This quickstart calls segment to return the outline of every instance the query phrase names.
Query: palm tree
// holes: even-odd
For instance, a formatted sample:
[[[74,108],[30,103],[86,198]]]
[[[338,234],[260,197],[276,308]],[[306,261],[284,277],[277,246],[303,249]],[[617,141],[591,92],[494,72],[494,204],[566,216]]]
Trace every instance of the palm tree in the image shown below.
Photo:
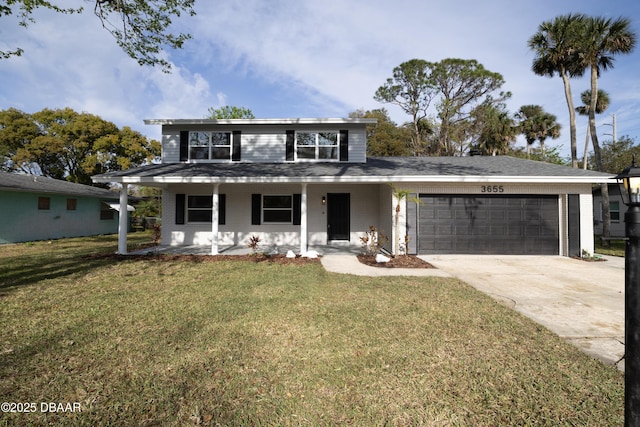
[[[557,118],[555,115],[545,112],[541,106],[537,105],[523,105],[520,109],[516,116],[520,121],[519,125],[520,133],[524,135],[527,142],[527,158],[530,158],[530,146],[537,140],[539,141],[543,158],[545,153],[545,147],[544,143],[547,138],[557,139],[560,135],[561,125],[557,122]]]
[[[631,24],[629,19],[621,18],[614,20],[608,18],[597,17],[585,19],[580,40],[579,57],[583,67],[591,67],[591,96],[589,111],[589,125],[597,170],[604,172],[602,157],[596,130],[595,117],[597,108],[598,88],[598,78],[601,72],[613,67],[614,56],[618,54],[626,54],[631,52],[635,46],[636,40],[636,35],[630,28]],[[603,236],[610,237],[610,219],[608,185],[601,184],[603,209]]]
[[[562,79],[570,117],[571,154],[573,167],[578,167],[577,156],[576,121],[569,77],[583,76],[587,66],[577,56],[577,39],[586,16],[580,14],[569,14],[556,17],[553,21],[545,21],[538,27],[538,32],[529,39],[528,46],[536,53],[532,66],[532,71],[538,75],[552,77],[557,73]]]
[[[406,190],[399,189],[391,183],[389,185],[391,189],[392,195],[396,202],[395,211],[394,225],[395,235],[393,243],[393,253],[394,257],[399,256],[400,252],[399,248],[400,238],[399,232],[400,232],[399,222],[401,209],[401,204],[404,200],[411,201],[415,203],[421,203],[417,197],[412,197],[410,191]],[[408,248],[405,248],[405,256],[407,253]]]
[[[606,110],[610,103],[610,99],[608,93],[598,88],[595,114],[600,114]],[[582,106],[575,107],[579,115],[588,116],[591,105],[591,90],[585,90],[581,95]],[[587,158],[590,135],[590,126],[588,123],[583,159],[583,169],[587,170]]]

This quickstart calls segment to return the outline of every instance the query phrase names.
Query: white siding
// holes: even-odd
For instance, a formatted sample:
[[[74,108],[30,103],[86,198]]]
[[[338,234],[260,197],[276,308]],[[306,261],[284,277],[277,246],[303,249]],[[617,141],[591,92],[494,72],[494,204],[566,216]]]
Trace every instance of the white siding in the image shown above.
[[[289,224],[269,224],[251,225],[251,195],[255,193],[260,194],[301,194],[301,186],[296,184],[286,185],[238,185],[221,184],[218,193],[226,195],[226,224],[219,226],[219,243],[222,249],[226,246],[246,246],[250,236],[255,235],[259,236],[263,246],[277,245],[298,247],[300,241],[300,226]],[[327,226],[326,205],[322,205],[322,197],[330,193],[349,193],[351,202],[351,221],[349,246],[361,246],[360,239],[372,224],[379,229],[379,193],[380,185],[315,185],[309,184],[307,198],[308,222],[308,242],[310,246],[327,245]],[[163,193],[163,213],[162,244],[175,246],[180,245],[211,245],[211,227],[209,223],[175,224],[175,204],[176,194],[199,195],[207,195],[212,193],[213,189],[211,185],[181,185],[170,185]]]
[[[284,162],[286,159],[286,136],[284,132],[275,132],[272,130],[265,130],[261,133],[251,132],[243,132],[241,139],[241,162],[260,162],[271,163]]]
[[[180,156],[180,132],[176,129],[163,129],[162,142],[162,153],[161,157],[163,163],[172,163],[180,161],[179,154]]]
[[[215,131],[226,132],[241,131],[241,162],[255,162],[274,163],[286,161],[286,130],[334,131],[349,130],[349,163],[359,163],[366,162],[366,132],[364,126],[360,126],[336,124],[317,124],[315,125],[296,126],[290,125],[255,126],[243,125],[232,126],[228,125],[191,125],[184,127],[179,127],[175,125],[165,125],[162,129],[162,163],[180,162],[180,131]]]

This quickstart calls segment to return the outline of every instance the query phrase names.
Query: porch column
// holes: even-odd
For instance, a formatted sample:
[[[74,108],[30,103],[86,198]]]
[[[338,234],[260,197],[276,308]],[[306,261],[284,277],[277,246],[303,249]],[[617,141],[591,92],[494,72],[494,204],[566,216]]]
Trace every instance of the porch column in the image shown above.
[[[127,243],[128,221],[128,212],[127,208],[128,204],[128,184],[122,183],[119,201],[119,212],[118,235],[118,249],[117,253],[123,255],[127,254]]]
[[[307,232],[308,234],[307,219],[307,184],[303,182],[302,186],[301,197],[301,212],[300,235],[300,254],[303,254],[307,252],[308,239]]]
[[[218,255],[218,243],[219,221],[219,211],[218,207],[219,203],[219,184],[214,184],[213,188],[212,201],[212,224],[211,228],[212,234],[212,238],[211,255]]]

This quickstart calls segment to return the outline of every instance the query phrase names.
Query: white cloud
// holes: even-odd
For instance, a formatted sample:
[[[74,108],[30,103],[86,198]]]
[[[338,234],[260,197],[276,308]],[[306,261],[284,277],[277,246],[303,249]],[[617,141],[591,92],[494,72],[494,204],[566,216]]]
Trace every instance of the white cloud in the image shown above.
[[[66,16],[47,11],[38,11],[38,22],[25,30],[3,19],[0,28],[0,46],[21,46],[26,50],[23,57],[0,62],[0,108],[16,107],[31,112],[44,108],[69,107],[99,115],[122,126],[126,125],[156,137],[160,129],[141,125],[144,118],[199,118],[205,115],[209,107],[235,105],[250,108],[258,117],[343,116],[357,108],[373,109],[384,106],[372,100],[375,91],[401,62],[415,57],[435,62],[448,57],[476,59],[488,69],[502,74],[506,81],[504,89],[514,93],[508,107],[514,112],[523,104],[538,104],[557,116],[563,126],[562,143],[568,151],[568,115],[561,79],[537,77],[529,70],[533,56],[525,44],[542,21],[574,10],[576,5],[548,0],[537,2],[516,2],[508,0],[461,1],[368,0],[338,1],[277,0],[271,1],[200,0],[196,3],[197,17],[184,16],[175,22],[176,27],[193,35],[182,50],[167,52],[167,59],[174,64],[174,72],[168,75],[157,69],[141,67],[121,51],[90,11],[81,16]],[[600,85],[613,97],[609,113],[617,113],[620,131],[628,129],[640,135],[639,101],[640,84],[635,76],[639,58],[634,54],[616,60],[616,68],[603,74]],[[586,0],[580,4],[581,11],[595,15],[630,16],[635,25],[640,24],[640,5],[629,1],[598,2]],[[589,87],[587,80],[572,81],[576,103],[581,91]],[[399,109],[386,105],[396,122],[408,119]],[[584,138],[583,124],[578,122],[578,138]],[[598,122],[605,122],[611,118],[603,115]],[[80,0],[73,0],[73,4],[85,4]]]

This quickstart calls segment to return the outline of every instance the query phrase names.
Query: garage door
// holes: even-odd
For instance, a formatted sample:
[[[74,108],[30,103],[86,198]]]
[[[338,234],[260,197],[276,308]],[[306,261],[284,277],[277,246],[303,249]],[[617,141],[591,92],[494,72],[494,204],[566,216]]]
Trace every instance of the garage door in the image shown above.
[[[417,234],[418,252],[422,254],[543,254],[557,255],[559,251],[559,229],[558,196],[516,196],[420,195],[421,204],[417,208]]]

